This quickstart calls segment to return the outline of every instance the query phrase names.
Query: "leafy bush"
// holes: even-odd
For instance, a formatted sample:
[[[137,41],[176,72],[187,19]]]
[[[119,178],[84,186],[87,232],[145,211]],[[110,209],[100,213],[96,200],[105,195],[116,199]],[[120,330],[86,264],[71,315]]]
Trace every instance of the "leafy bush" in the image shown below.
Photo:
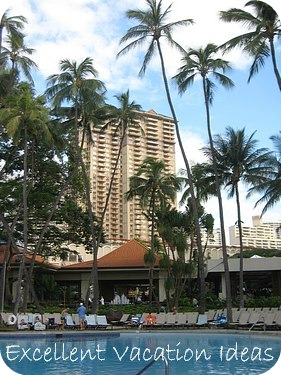
[[[260,296],[262,297],[248,298],[245,302],[245,307],[280,307],[281,305],[281,296],[268,296],[270,297],[264,296]]]

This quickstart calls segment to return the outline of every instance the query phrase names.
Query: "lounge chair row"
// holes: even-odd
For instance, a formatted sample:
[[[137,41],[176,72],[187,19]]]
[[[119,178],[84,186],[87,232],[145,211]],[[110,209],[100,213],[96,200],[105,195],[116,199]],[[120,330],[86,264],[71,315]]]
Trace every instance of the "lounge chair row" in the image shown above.
[[[8,313],[1,313],[1,317],[4,324],[10,326],[14,326],[16,325],[19,330],[27,330],[32,329],[40,331],[45,330],[47,326],[46,325],[43,321],[42,319],[42,315],[38,313],[32,314],[18,314],[16,315]]]
[[[90,315],[86,315],[85,326],[85,328],[90,329],[105,329],[111,325],[108,323],[105,315],[101,315],[89,314]],[[69,314],[65,317],[66,319],[64,327],[64,328],[69,329],[74,329],[80,327],[79,318],[78,314]],[[55,314],[44,314],[44,318],[48,323],[48,328],[56,328],[56,326],[61,327],[60,314],[53,313]]]
[[[250,330],[257,328],[262,328],[263,330],[270,329],[281,329],[281,310],[274,309],[268,311],[264,310],[258,311],[252,310],[254,311],[241,311],[233,312],[232,321],[229,325],[235,328],[246,328]]]
[[[124,314],[118,324],[127,327],[131,327],[140,326],[145,329],[147,328],[151,329],[162,328],[160,329],[171,328],[186,328],[207,327],[211,328],[216,327],[231,327],[239,329],[242,328],[251,330],[256,328],[269,329],[281,329],[281,310],[277,309],[268,309],[260,310],[248,309],[250,310],[232,308],[232,322],[227,322],[227,313],[223,310],[210,310],[204,314],[199,314],[198,312],[176,313],[178,314],[170,313],[164,313],[152,314],[154,319],[147,319],[149,314],[147,313],[142,314],[138,324],[128,319],[128,314]]]
[[[207,326],[208,321],[206,314],[200,314],[197,312],[189,312],[185,313],[163,313],[155,314],[155,321],[147,320],[147,316],[143,316],[143,321],[142,326],[144,329],[149,328],[149,329],[160,328],[164,329],[167,328],[181,328],[196,327],[200,327]]]
[[[210,310],[204,314],[199,314],[198,312],[176,313],[163,313],[153,314],[153,319],[147,319],[149,314],[145,313],[129,320],[129,314],[123,314],[118,324],[128,328],[131,327],[139,327],[152,329],[159,328],[172,328],[219,327],[232,327],[238,329],[242,328],[252,330],[258,328],[265,329],[281,329],[281,312],[278,308],[268,309],[240,309],[232,308],[232,322],[227,322],[227,313],[223,310]],[[40,330],[61,328],[61,316],[59,313],[47,314],[18,314],[17,316],[7,313],[1,313],[1,317],[5,325],[16,325],[18,329],[31,329]],[[108,323],[105,315],[98,315],[90,314],[86,316],[86,329],[105,329],[113,324]],[[79,327],[79,319],[78,314],[67,314],[66,319],[65,329],[74,329]]]
[[[42,315],[38,313],[34,314],[18,314],[16,315],[8,313],[1,313],[1,317],[5,325],[16,326],[21,330],[33,329],[37,330],[54,329],[58,329],[62,327],[61,318],[61,314],[57,313],[53,313],[51,314],[45,313]],[[108,323],[105,315],[97,315],[91,314],[86,316],[86,328],[93,329],[104,329],[111,325]],[[79,327],[79,319],[78,314],[69,314],[66,316],[66,320],[64,328],[69,329],[74,329]]]

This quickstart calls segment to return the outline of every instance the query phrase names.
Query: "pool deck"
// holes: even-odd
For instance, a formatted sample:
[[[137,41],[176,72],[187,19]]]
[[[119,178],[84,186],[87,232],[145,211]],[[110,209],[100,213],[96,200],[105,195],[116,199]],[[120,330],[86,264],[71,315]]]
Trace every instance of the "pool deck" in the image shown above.
[[[60,339],[64,337],[74,338],[75,337],[83,337],[87,338],[92,337],[99,337],[110,336],[117,337],[123,334],[144,334],[151,333],[155,334],[168,333],[175,334],[173,333],[190,334],[214,334],[229,335],[236,334],[250,336],[267,336],[281,338],[281,331],[273,330],[262,331],[260,330],[250,331],[247,329],[219,329],[213,328],[185,329],[139,329],[137,328],[123,329],[119,327],[112,327],[102,330],[76,330],[72,329],[64,330],[26,331],[17,330],[3,331],[0,330],[0,339],[6,339],[24,338],[29,337],[33,339],[38,338],[49,338]]]

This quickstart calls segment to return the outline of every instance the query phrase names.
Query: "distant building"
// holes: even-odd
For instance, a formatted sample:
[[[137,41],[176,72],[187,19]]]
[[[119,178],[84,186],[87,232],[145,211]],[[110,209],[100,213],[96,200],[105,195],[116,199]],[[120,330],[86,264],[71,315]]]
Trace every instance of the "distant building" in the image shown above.
[[[221,237],[221,230],[218,228],[217,228],[213,230],[213,232],[212,236],[208,236],[206,231],[201,231],[201,240],[204,246],[204,244],[207,240],[208,242],[208,246],[212,247],[213,246],[221,246],[222,242]]]
[[[253,227],[242,226],[243,245],[249,247],[260,248],[277,249],[281,250],[281,222],[271,223],[263,223],[259,216],[253,216],[252,219],[253,223]],[[237,225],[229,227],[230,245],[239,245],[239,233],[238,226]]]

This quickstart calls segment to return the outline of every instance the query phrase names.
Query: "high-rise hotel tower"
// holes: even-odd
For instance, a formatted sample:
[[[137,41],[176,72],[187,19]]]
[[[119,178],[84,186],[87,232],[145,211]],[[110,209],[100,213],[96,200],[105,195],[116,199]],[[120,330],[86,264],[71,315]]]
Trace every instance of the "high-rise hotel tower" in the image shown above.
[[[149,240],[149,230],[147,222],[138,204],[136,199],[128,202],[125,198],[125,194],[129,189],[129,178],[135,174],[138,168],[146,157],[152,157],[158,159],[164,160],[166,167],[168,173],[176,173],[175,166],[175,129],[173,119],[169,117],[157,114],[154,110],[143,112],[143,118],[139,120],[143,133],[139,127],[130,128],[128,133],[125,138],[120,159],[114,181],[108,207],[105,218],[104,227],[108,239],[128,239],[139,238],[143,240]],[[86,144],[85,149],[85,156],[90,177],[93,210],[99,219],[101,217],[104,207],[112,173],[120,145],[120,137],[115,135],[113,129],[109,128],[104,133],[97,129],[93,129],[93,136],[94,142]]]

